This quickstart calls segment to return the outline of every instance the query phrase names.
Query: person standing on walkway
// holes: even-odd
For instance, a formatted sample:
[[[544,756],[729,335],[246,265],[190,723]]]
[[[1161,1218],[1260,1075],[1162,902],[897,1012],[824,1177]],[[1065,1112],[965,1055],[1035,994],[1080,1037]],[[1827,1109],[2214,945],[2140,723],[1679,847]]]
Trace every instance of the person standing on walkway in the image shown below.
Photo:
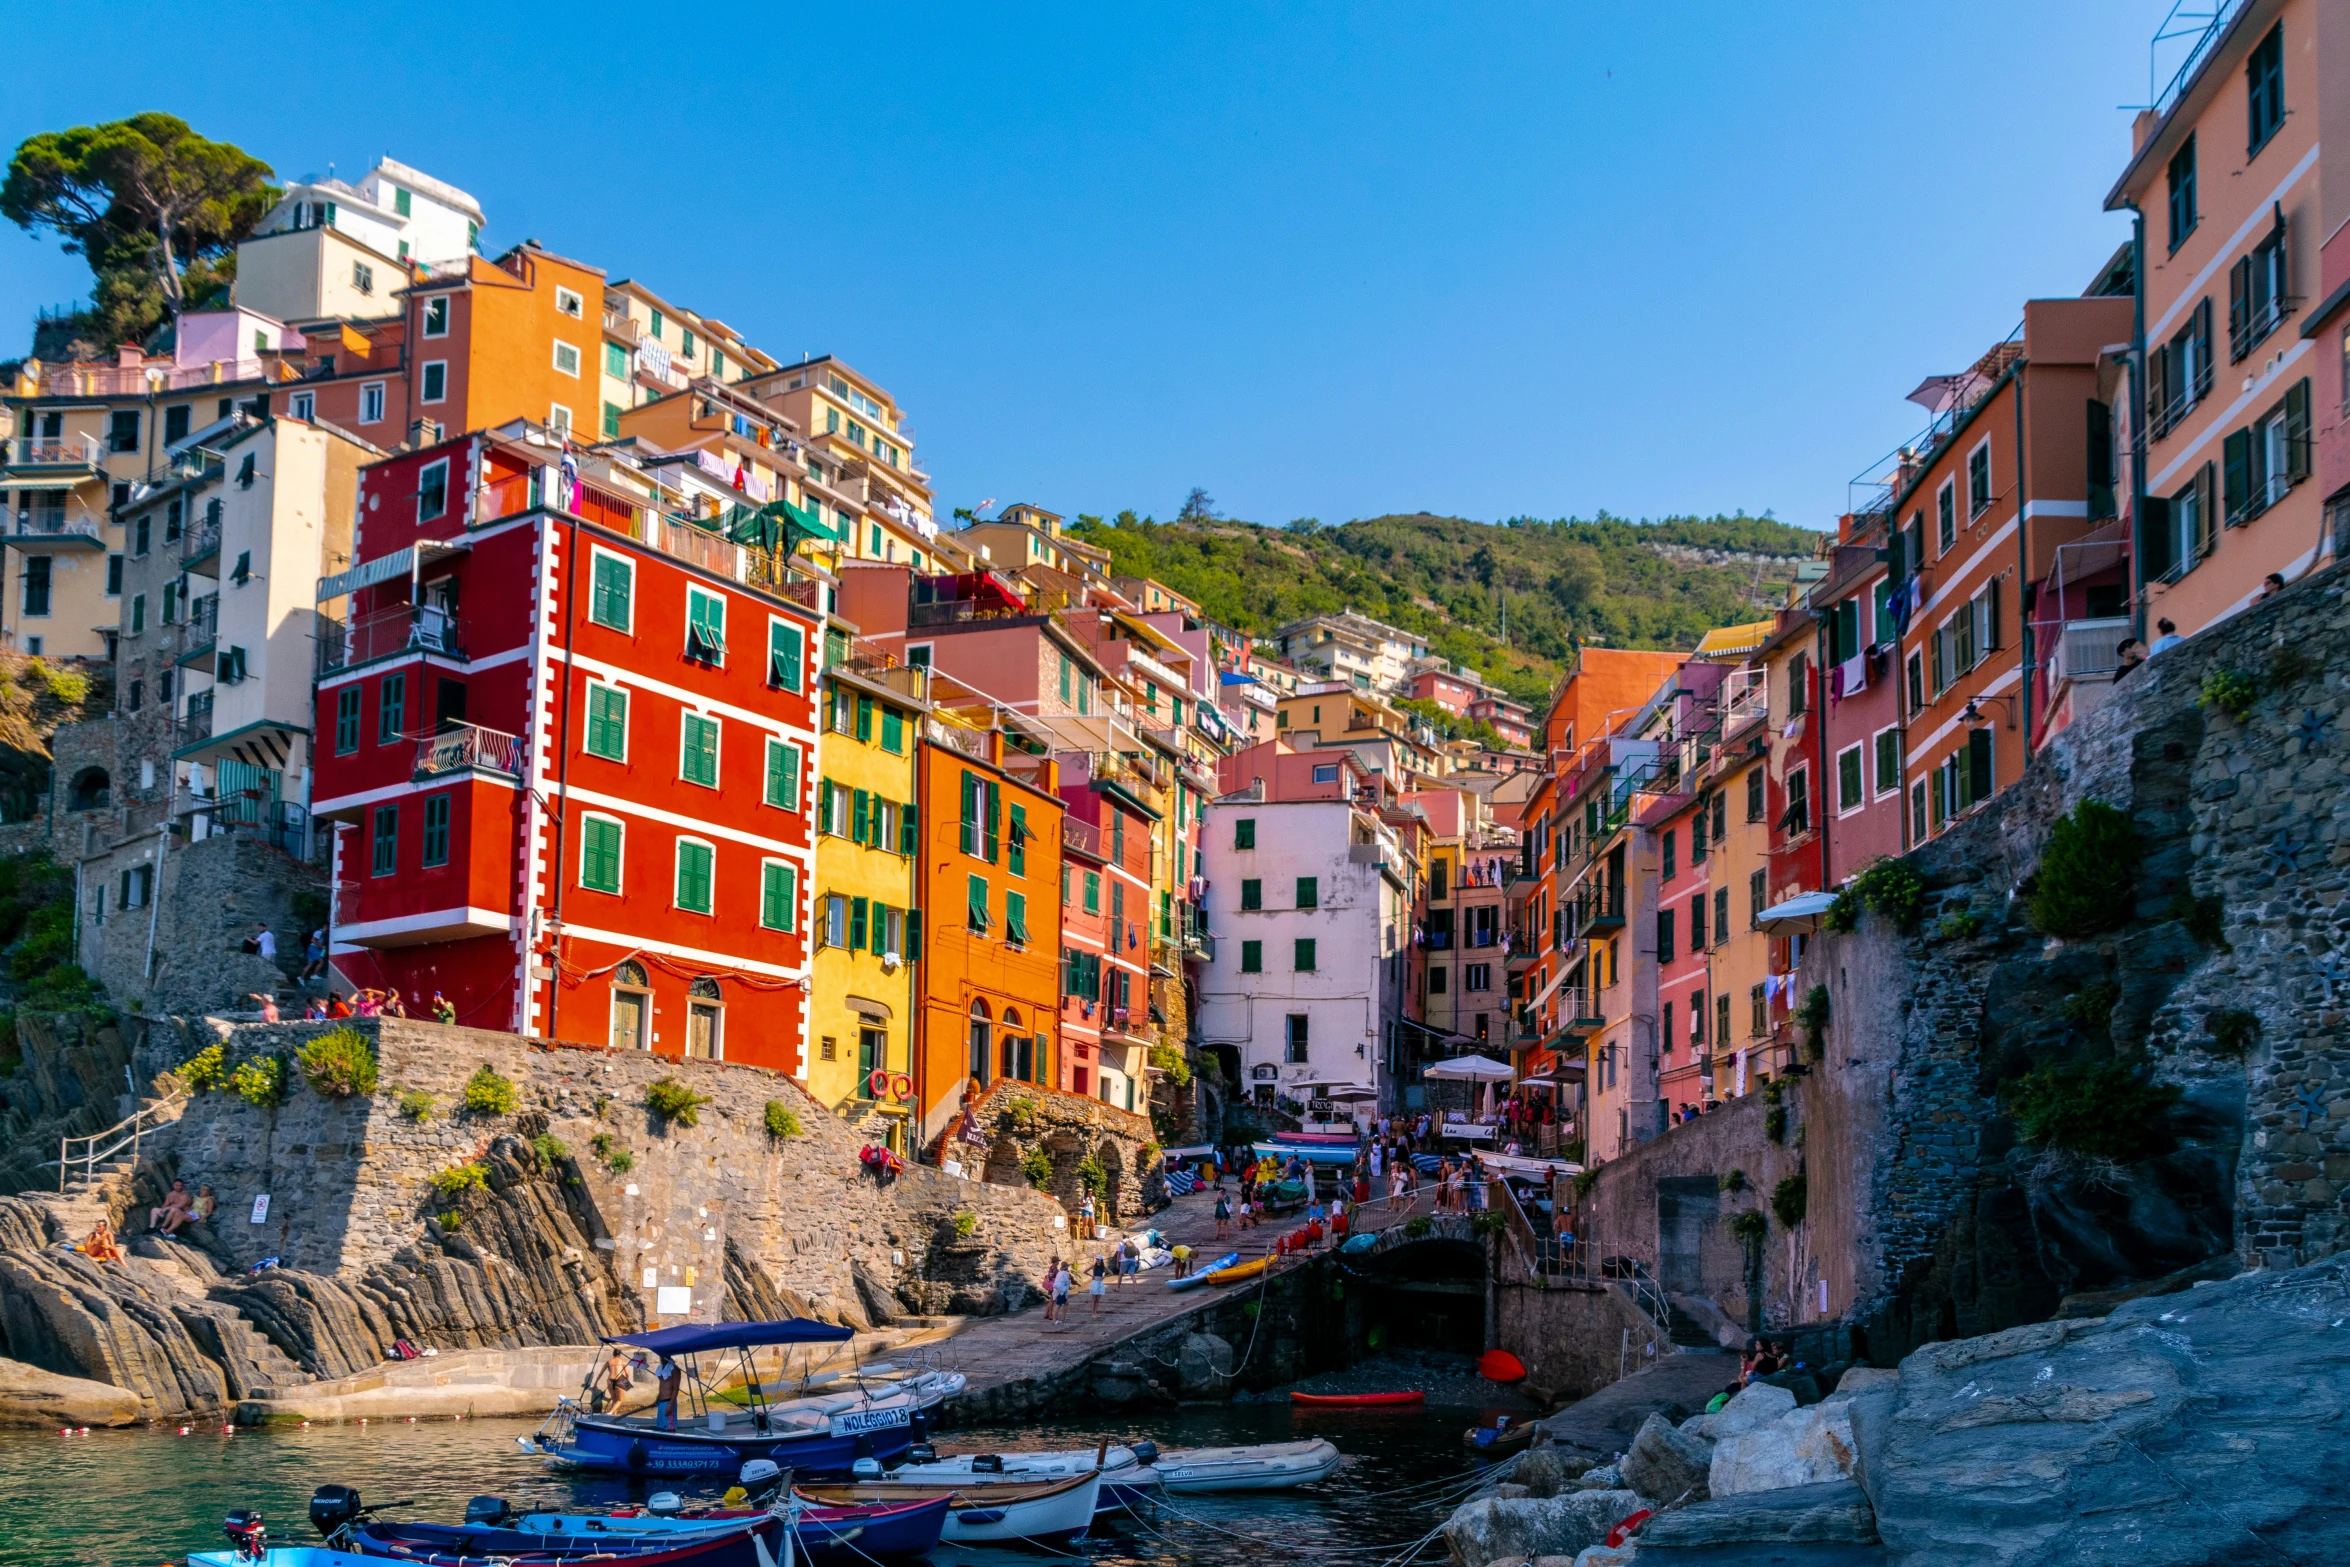
[[[1056,1320],[1057,1300],[1057,1288],[1059,1280],[1060,1259],[1056,1253],[1049,1261],[1043,1283],[1044,1305],[1044,1321],[1048,1325]]]
[[[1222,1240],[1227,1237],[1231,1215],[1231,1207],[1228,1197],[1219,1187],[1214,1205],[1215,1239]]]
[[[658,1429],[672,1431],[676,1429],[677,1406],[682,1374],[675,1360],[665,1357],[659,1368],[654,1413]]]
[[[1091,1316],[1098,1319],[1103,1298],[1106,1292],[1106,1267],[1103,1257],[1097,1252],[1091,1262],[1089,1290]]]
[[[1082,1195],[1079,1212],[1080,1239],[1094,1239],[1096,1214],[1095,1198],[1089,1187]]]

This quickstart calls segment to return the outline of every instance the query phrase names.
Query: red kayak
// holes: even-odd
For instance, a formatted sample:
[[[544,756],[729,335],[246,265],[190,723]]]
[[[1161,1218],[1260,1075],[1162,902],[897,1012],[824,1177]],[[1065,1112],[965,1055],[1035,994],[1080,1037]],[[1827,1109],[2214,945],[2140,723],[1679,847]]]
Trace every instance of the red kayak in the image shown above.
[[[1319,1395],[1293,1391],[1290,1395],[1293,1403],[1314,1406],[1392,1406],[1415,1405],[1424,1403],[1424,1392],[1416,1390],[1355,1394]]]

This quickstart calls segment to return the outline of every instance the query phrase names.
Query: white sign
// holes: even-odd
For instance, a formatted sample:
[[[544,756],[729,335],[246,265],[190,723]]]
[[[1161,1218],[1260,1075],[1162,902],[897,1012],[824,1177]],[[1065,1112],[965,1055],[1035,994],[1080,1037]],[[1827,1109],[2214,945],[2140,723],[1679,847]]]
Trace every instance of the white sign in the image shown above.
[[[905,1426],[909,1423],[909,1411],[905,1406],[850,1412],[834,1416],[830,1422],[830,1434],[837,1436],[850,1435]]]
[[[692,1308],[692,1292],[690,1286],[658,1286],[655,1311],[657,1315],[688,1315]]]
[[[270,1195],[262,1194],[255,1197],[251,1212],[250,1224],[259,1225],[266,1222],[270,1203]]]
[[[658,1284],[658,1267],[647,1266],[642,1271],[641,1287],[645,1289],[655,1289]]]

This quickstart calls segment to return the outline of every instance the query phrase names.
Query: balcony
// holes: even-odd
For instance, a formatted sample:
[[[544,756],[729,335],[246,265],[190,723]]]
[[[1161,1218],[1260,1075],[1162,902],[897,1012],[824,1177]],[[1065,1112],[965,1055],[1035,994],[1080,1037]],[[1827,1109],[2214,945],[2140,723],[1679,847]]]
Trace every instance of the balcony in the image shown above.
[[[186,712],[178,724],[178,739],[175,748],[182,750],[209,740],[213,733],[214,691],[206,690],[188,696]]]
[[[318,620],[316,675],[321,678],[335,671],[410,652],[435,654],[461,661],[465,659],[458,623],[444,611],[427,606],[399,605],[345,622],[321,615]]]
[[[1090,782],[1098,789],[1107,789],[1120,794],[1156,819],[1166,815],[1166,794],[1164,789],[1153,781],[1135,760],[1120,752],[1096,752],[1089,755]]]
[[[2242,361],[2259,344],[2276,331],[2302,302],[2299,296],[2276,294],[2256,304],[2241,321],[2231,324],[2230,337],[2231,362]],[[2254,265],[2259,266],[2259,257],[2256,253]]]
[[[217,562],[222,540],[222,511],[216,500],[207,506],[204,512],[189,523],[181,541],[182,569],[190,571],[202,571],[204,562],[213,562],[213,569],[202,573],[217,577]]]
[[[1101,830],[1096,824],[1072,817],[1065,817],[1063,824],[1063,849],[1097,862],[1106,863],[1108,856],[1102,841]]]
[[[1598,934],[1603,935],[1622,929],[1626,919],[1626,890],[1620,883],[1592,888],[1573,905],[1574,915],[1571,925],[1577,938]]]
[[[55,470],[60,481],[70,483],[75,476],[96,472],[101,465],[101,448],[97,437],[83,435],[67,437],[24,437],[17,440],[12,471],[31,469]]]
[[[516,736],[470,724],[444,723],[440,732],[419,742],[414,774],[418,781],[459,771],[480,771],[516,778],[523,776],[524,743]]]
[[[832,666],[851,676],[885,688],[912,701],[927,702],[930,696],[932,670],[928,666],[903,664],[897,657],[866,639],[859,638],[846,658],[831,662]]]
[[[2126,616],[2064,622],[2047,667],[2051,689],[2067,681],[2110,678],[2119,667],[2118,652],[2121,642],[2130,639],[2132,623]]]
[[[69,512],[61,507],[33,506],[20,510],[7,541],[12,546],[45,550],[57,547],[101,549],[106,547],[103,522],[99,517],[84,511]]]

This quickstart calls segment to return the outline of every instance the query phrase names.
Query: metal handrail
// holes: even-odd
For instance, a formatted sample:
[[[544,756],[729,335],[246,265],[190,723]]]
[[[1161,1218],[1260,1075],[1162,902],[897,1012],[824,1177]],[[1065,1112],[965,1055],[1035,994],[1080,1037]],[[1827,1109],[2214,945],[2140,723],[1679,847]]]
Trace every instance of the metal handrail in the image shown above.
[[[183,1092],[176,1091],[161,1100],[141,1108],[130,1117],[98,1133],[60,1137],[59,1194],[65,1192],[68,1167],[77,1161],[69,1152],[70,1144],[78,1141],[85,1144],[85,1150],[79,1161],[84,1166],[84,1178],[92,1176],[98,1163],[110,1158],[126,1146],[136,1150],[148,1118],[178,1103],[187,1096]],[[100,1151],[94,1146],[100,1140],[122,1132],[127,1128],[130,1134]]]

